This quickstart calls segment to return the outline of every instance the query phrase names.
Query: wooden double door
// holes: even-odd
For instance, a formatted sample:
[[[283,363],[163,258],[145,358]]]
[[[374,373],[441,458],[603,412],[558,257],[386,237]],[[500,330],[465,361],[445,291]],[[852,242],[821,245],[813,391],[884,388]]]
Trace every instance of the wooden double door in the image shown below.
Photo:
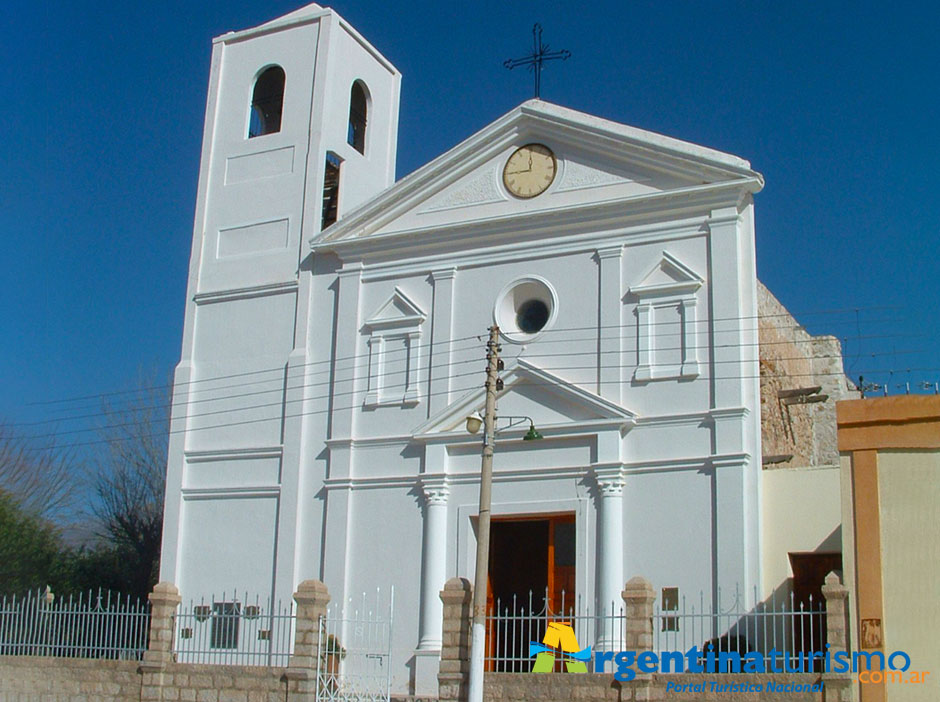
[[[497,618],[491,620],[487,630],[489,670],[527,670],[529,640],[541,641],[545,622],[562,618],[575,610],[576,557],[575,516],[573,512],[519,517],[494,517],[491,524],[487,610]]]

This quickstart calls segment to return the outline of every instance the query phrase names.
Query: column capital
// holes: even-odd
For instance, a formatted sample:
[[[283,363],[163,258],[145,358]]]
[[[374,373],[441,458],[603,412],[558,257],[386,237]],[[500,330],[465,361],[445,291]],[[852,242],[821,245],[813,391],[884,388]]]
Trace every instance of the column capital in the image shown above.
[[[442,280],[454,279],[456,275],[456,267],[451,267],[447,268],[432,271],[431,274],[432,281],[436,282]]]
[[[596,249],[596,255],[598,259],[621,258],[623,250],[623,244],[613,246],[605,247]]]
[[[622,468],[618,468],[612,469],[609,468],[602,470],[595,469],[594,473],[595,481],[597,485],[598,491],[601,496],[613,496],[622,495],[624,486],[624,478]]]
[[[425,504],[430,506],[433,505],[446,505],[449,497],[449,486],[445,483],[421,483],[419,486]]]

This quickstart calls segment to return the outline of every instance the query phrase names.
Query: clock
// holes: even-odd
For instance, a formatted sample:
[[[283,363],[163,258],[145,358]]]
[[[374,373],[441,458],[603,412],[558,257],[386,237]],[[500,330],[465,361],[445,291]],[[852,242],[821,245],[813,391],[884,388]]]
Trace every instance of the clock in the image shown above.
[[[508,159],[503,171],[503,181],[506,188],[512,195],[521,198],[531,198],[541,194],[551,185],[555,176],[557,169],[556,159],[552,150],[543,144],[531,143],[518,148]]]

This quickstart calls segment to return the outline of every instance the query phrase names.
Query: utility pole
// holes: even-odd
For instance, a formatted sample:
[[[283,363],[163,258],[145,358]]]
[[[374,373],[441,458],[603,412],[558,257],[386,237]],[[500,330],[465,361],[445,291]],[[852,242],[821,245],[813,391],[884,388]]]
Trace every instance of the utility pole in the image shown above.
[[[498,340],[499,328],[495,325],[489,328],[489,339],[487,345],[486,398],[484,420],[484,441],[482,453],[475,578],[473,591],[469,691],[469,702],[483,702],[484,661],[486,634],[486,609],[490,530],[492,471],[495,442],[496,400],[500,346]]]

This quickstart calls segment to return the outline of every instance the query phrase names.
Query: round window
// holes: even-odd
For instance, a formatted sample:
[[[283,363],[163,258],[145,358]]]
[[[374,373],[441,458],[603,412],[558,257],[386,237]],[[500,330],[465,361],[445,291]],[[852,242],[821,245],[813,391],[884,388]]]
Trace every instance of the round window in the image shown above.
[[[554,290],[546,280],[535,276],[531,276],[513,281],[503,289],[497,299],[494,318],[502,334],[507,340],[518,343],[523,343],[531,340],[553,323],[557,310],[557,297]]]

